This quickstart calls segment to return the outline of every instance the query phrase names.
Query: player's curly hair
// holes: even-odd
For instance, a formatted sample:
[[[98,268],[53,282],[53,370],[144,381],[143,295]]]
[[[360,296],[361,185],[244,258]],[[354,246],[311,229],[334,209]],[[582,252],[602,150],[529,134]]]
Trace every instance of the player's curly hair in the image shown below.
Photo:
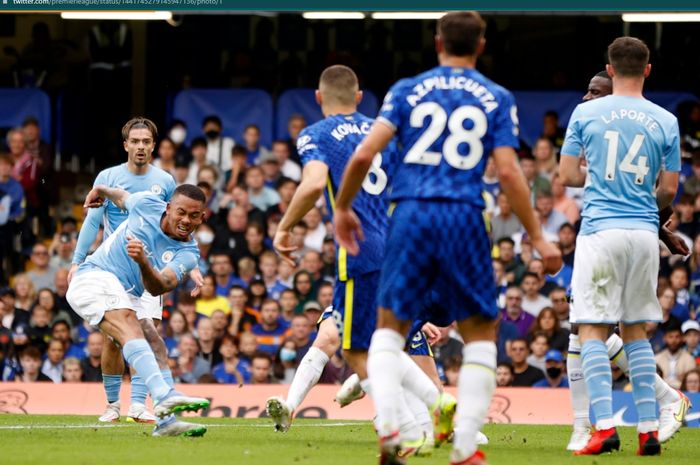
[[[122,131],[122,138],[125,142],[128,139],[130,131],[133,129],[146,129],[150,131],[152,136],[155,142],[158,135],[157,127],[154,122],[142,116],[138,116],[131,119],[123,126]]]

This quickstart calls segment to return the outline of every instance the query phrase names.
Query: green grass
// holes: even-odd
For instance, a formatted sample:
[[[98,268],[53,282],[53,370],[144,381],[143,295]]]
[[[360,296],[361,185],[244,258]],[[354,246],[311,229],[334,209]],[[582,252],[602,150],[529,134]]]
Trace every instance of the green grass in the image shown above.
[[[195,465],[301,464],[306,465],[375,464],[377,443],[370,422],[297,420],[287,434],[275,433],[267,420],[195,418],[191,421],[209,425],[209,430],[204,438],[151,438],[149,426],[121,423],[114,427],[98,427],[94,417],[0,415],[0,464],[5,465],[139,465]],[[621,431],[623,452],[599,457],[573,457],[564,449],[569,436],[569,428],[560,426],[487,425],[484,430],[492,442],[484,448],[491,465],[533,464],[542,465],[576,464],[581,465],[628,465],[653,463],[698,464],[697,445],[700,441],[700,429],[685,429],[664,448],[662,458],[640,458],[635,456],[636,436],[634,429],[624,427]],[[419,465],[447,464],[449,448],[438,449],[431,458],[412,458],[409,462]]]

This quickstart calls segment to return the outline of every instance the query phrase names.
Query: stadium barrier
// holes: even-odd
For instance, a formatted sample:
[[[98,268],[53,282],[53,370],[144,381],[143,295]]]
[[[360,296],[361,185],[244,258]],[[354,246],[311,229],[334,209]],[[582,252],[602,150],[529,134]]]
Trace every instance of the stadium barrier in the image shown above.
[[[29,414],[58,414],[99,415],[104,409],[105,397],[102,385],[98,383],[54,384],[44,383],[0,384],[0,413]],[[495,423],[530,424],[571,424],[572,418],[568,389],[504,388],[500,388],[496,392],[488,413],[488,421]],[[212,402],[210,408],[198,414],[205,417],[224,417],[257,418],[265,416],[265,402],[268,396],[286,394],[288,385],[260,385],[256,386],[210,385],[180,385],[180,389],[188,394],[209,398]],[[339,385],[319,385],[313,389],[296,413],[298,418],[321,418],[339,420],[366,420],[373,417],[373,407],[369,398],[365,397],[342,409],[333,400]],[[632,425],[636,423],[636,413],[631,393],[615,391],[613,400],[616,424],[621,425]],[[687,419],[689,426],[700,428],[700,394],[690,394],[691,400],[695,407],[690,410]],[[121,394],[122,399],[129,399],[129,384],[124,384]]]

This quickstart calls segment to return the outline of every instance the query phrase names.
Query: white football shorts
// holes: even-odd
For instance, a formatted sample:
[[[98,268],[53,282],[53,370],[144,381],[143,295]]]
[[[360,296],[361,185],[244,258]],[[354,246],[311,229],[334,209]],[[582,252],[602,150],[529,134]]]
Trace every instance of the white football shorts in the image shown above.
[[[141,297],[141,309],[137,311],[137,320],[148,319],[162,320],[162,303],[163,301],[162,296],[154,296],[145,290]]]
[[[67,300],[75,312],[93,326],[97,326],[103,319],[105,312],[118,309],[130,309],[138,313],[143,312],[142,299],[126,292],[124,288],[116,276],[111,273],[100,270],[91,270],[75,275],[71,281],[66,296]]]

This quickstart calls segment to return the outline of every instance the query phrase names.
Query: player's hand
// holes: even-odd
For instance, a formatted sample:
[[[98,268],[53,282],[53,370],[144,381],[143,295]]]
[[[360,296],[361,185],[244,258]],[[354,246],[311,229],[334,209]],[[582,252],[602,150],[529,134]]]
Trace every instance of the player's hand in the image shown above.
[[[203,278],[201,271],[198,267],[196,267],[190,271],[189,275],[191,279],[195,285],[191,292],[191,296],[195,298],[199,296],[202,287],[204,283]]]
[[[148,263],[143,244],[140,240],[132,237],[127,236],[127,252],[128,256],[134,260],[138,265],[143,265]]]
[[[97,208],[101,207],[104,203],[104,198],[100,196],[98,187],[94,187],[87,195],[84,204],[84,208]]]
[[[687,256],[691,253],[686,244],[684,240],[679,236],[671,231],[664,225],[659,231],[659,237],[662,242],[667,246],[671,254]]]
[[[334,214],[336,240],[341,247],[345,247],[349,254],[353,256],[359,254],[359,247],[358,240],[363,241],[364,236],[360,221],[356,214],[351,209],[337,209]]]
[[[533,245],[542,258],[545,273],[552,275],[556,274],[563,268],[563,262],[561,252],[557,246],[541,237],[532,241]]]
[[[441,332],[439,328],[435,325],[429,322],[426,322],[421,329],[425,335],[427,339],[429,345],[433,345],[440,340]]]
[[[79,266],[79,265],[74,263],[74,264],[71,265],[67,278],[67,282],[70,286],[70,283],[73,277]]]
[[[286,263],[293,267],[296,267],[296,261],[291,255],[294,251],[298,250],[298,246],[294,244],[291,232],[277,229],[273,242],[273,246],[275,250]]]

